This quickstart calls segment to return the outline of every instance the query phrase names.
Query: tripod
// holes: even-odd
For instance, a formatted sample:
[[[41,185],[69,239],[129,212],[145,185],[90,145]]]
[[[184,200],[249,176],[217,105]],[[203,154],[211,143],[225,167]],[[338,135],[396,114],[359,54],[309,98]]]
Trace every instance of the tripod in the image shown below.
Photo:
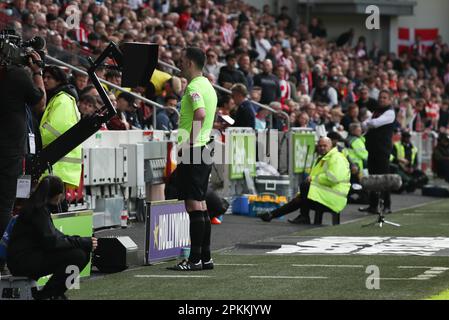
[[[377,192],[379,195],[379,199],[377,211],[378,215],[378,217],[376,221],[369,224],[364,225],[361,227],[366,227],[373,226],[377,224],[378,224],[381,229],[383,226],[383,224],[388,224],[396,227],[400,227],[400,224],[395,223],[385,220],[384,213],[384,200],[381,194],[381,192]]]

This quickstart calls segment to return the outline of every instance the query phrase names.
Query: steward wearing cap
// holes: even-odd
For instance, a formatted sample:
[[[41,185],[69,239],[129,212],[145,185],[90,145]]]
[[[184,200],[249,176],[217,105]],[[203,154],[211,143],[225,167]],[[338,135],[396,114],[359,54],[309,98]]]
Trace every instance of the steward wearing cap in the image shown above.
[[[416,188],[422,188],[428,182],[428,178],[425,173],[418,169],[417,156],[418,150],[411,142],[411,134],[405,131],[401,133],[401,141],[396,142],[394,145],[393,151],[391,156],[392,166],[396,173],[400,175],[402,179],[402,184],[401,191],[405,190],[408,192],[414,192]]]

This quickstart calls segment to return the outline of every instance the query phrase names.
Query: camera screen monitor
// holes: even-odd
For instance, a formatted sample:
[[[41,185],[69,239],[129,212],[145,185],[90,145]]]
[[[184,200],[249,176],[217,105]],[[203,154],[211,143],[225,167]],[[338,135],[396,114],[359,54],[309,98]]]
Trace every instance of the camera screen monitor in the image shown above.
[[[140,43],[124,43],[121,49],[123,53],[122,80],[121,86],[125,87],[129,87],[133,88],[139,86],[147,86],[155,69],[158,62],[158,45],[154,44]]]

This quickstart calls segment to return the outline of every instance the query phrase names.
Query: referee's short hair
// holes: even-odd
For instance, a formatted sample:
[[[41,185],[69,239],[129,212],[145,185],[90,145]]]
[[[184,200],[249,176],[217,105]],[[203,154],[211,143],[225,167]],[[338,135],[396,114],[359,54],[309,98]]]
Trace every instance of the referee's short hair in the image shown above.
[[[185,52],[186,58],[194,62],[196,66],[197,66],[199,70],[202,70],[205,64],[206,58],[205,54],[204,53],[200,48],[196,47],[186,47]]]

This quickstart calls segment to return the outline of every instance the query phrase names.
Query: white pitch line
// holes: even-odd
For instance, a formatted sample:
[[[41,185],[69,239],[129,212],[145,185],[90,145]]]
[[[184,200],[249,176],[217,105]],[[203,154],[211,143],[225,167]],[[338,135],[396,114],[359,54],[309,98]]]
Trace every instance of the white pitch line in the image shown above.
[[[133,277],[140,278],[211,278],[211,276],[197,275],[136,275]]]
[[[216,263],[213,265],[218,266],[257,266],[257,264],[218,264]]]
[[[312,276],[251,276],[248,278],[259,279],[328,279],[328,277]]]
[[[447,267],[434,267],[431,269],[436,270],[445,271],[449,270],[449,268]]]
[[[443,267],[439,267],[423,266],[398,266],[398,268],[407,269],[424,269],[441,268],[445,268]]]
[[[428,214],[437,213],[447,213],[447,211],[445,210],[415,210],[411,213],[424,213]]]
[[[329,267],[352,268],[362,268],[365,266],[361,265],[326,265],[312,264],[308,264],[302,265],[294,264],[291,266],[296,267]]]
[[[420,279],[414,278],[372,278],[375,280],[384,281],[382,280],[391,281],[403,281],[420,280],[426,280],[428,279],[422,278],[423,279],[419,278]]]
[[[429,270],[424,272],[426,273],[424,274],[440,274],[444,272],[445,271],[439,270]]]
[[[143,267],[130,268],[123,271],[121,272],[132,272],[146,268],[142,266]]]

